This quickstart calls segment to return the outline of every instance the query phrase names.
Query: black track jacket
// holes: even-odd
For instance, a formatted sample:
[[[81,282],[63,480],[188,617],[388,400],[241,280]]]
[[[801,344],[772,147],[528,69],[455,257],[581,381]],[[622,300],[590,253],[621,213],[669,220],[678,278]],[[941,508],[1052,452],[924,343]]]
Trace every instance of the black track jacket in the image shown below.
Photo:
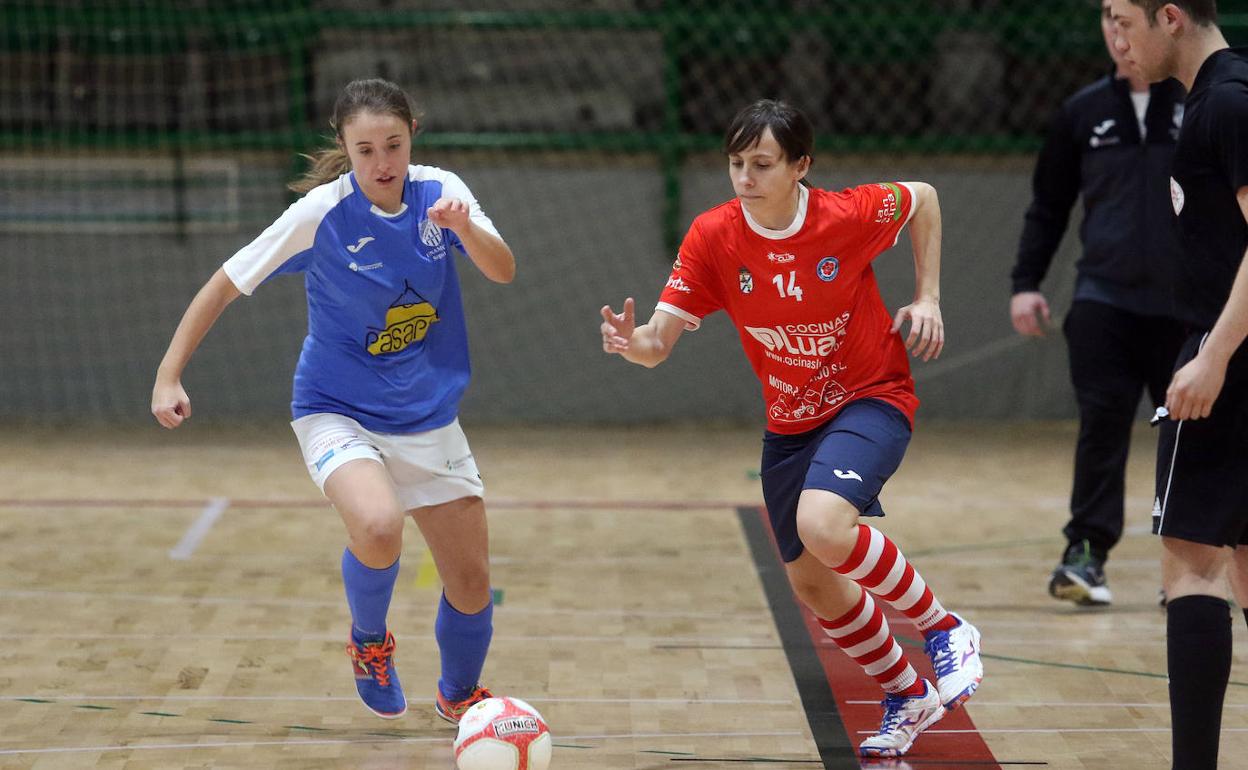
[[[1143,289],[1155,314],[1172,315],[1173,277],[1181,252],[1175,229],[1169,189],[1170,167],[1183,114],[1184,89],[1175,79],[1153,85],[1145,118],[1146,140],[1142,141],[1127,81],[1110,74],[1085,87],[1066,100],[1052,120],[1033,177],[1033,201],[1026,214],[1012,281],[1014,292],[1038,290],[1066,228],[1074,200],[1082,193],[1085,214],[1081,229],[1084,256],[1075,264],[1080,275],[1099,279],[1097,283],[1129,288],[1136,297]]]

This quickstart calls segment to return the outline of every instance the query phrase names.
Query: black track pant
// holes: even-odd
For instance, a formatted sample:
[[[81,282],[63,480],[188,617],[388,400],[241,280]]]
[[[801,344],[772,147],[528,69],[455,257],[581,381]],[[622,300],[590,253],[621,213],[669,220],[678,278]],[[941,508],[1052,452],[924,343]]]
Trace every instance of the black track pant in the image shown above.
[[[1096,302],[1078,301],[1073,303],[1062,327],[1068,344],[1071,376],[1080,412],[1080,429],[1076,448],[1070,520],[1063,531],[1069,542],[1090,541],[1093,549],[1105,555],[1118,541],[1123,531],[1125,472],[1132,427],[1142,393],[1146,388],[1154,406],[1164,403],[1165,393],[1185,334],[1182,325],[1170,319],[1139,315]]]

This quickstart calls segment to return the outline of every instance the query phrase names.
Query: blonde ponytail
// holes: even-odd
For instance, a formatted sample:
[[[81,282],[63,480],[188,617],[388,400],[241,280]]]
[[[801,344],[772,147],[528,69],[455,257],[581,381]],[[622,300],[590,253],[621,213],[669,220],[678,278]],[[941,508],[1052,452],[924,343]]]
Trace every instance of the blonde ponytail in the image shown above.
[[[287,185],[288,189],[298,194],[305,194],[314,188],[333,180],[352,169],[346,152],[337,146],[317,151],[314,155],[301,154],[311,165],[307,172],[299,178]]]

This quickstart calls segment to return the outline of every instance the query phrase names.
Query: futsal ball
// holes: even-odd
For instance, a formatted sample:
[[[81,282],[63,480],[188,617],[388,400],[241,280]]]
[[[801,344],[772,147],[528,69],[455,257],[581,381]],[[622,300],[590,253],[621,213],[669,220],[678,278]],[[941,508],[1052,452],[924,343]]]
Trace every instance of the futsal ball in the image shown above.
[[[523,700],[509,697],[492,697],[475,704],[464,713],[460,721],[454,747],[455,760],[459,770],[547,770],[552,753],[552,741],[547,725],[537,710]]]

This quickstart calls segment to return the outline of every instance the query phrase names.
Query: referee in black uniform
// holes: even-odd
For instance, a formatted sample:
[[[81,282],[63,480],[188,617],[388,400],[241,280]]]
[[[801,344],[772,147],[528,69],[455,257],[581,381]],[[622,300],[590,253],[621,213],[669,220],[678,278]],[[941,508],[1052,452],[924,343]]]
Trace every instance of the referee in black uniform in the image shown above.
[[[1067,98],[1053,117],[1033,175],[1033,200],[1027,212],[1012,277],[1011,320],[1018,334],[1042,337],[1051,314],[1040,287],[1067,226],[1072,205],[1082,195],[1084,216],[1080,234],[1083,247],[1073,299],[1063,325],[1080,419],[1068,522],[1063,530],[1067,543],[1047,586],[1051,596],[1086,606],[1109,605],[1112,599],[1103,564],[1123,533],[1125,476],[1132,429],[1142,393],[1146,388],[1153,408],[1162,404],[1185,329],[1174,316],[1173,281],[1181,250],[1171,219],[1169,185],[1171,163],[1183,116],[1184,87],[1172,78],[1151,86],[1113,50],[1115,30],[1108,0],[1101,0],[1101,28],[1114,70]]]
[[[1222,708],[1231,665],[1232,637],[1226,591],[1227,579],[1241,607],[1248,607],[1248,533],[1248,345],[1242,344],[1248,333],[1248,77],[1248,49],[1230,49],[1217,24],[1215,0],[1111,0],[1118,51],[1152,81],[1174,76],[1188,88],[1186,111],[1172,169],[1172,202],[1184,251],[1176,283],[1179,310],[1193,327],[1178,358],[1166,401],[1170,419],[1162,423],[1153,529],[1163,537],[1162,574],[1167,597],[1167,641],[1174,769],[1216,769]]]

